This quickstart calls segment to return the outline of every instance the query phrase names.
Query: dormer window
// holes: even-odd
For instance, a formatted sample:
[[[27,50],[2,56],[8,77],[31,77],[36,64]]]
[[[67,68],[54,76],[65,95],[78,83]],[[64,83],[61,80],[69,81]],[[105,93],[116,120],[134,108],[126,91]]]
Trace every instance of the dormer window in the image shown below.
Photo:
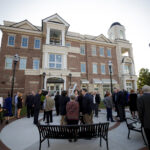
[[[50,32],[50,44],[57,45],[61,45],[62,41],[62,35],[60,34],[62,34],[60,30],[51,29]]]

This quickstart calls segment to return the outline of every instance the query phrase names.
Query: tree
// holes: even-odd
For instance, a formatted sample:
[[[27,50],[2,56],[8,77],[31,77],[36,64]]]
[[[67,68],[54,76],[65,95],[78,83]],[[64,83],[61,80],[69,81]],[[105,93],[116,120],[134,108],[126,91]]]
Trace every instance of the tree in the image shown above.
[[[143,87],[145,85],[149,85],[150,87],[150,73],[149,69],[143,68],[140,70],[139,77],[137,83],[139,89]]]

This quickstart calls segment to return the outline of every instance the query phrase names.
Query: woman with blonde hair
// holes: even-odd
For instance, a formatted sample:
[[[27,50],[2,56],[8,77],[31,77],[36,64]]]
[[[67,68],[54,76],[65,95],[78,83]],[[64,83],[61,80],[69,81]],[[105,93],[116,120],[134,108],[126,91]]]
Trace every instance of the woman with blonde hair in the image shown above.
[[[17,115],[17,119],[20,119],[20,114],[22,107],[23,98],[22,97],[22,93],[20,93],[19,92],[18,97],[17,110],[18,108]]]

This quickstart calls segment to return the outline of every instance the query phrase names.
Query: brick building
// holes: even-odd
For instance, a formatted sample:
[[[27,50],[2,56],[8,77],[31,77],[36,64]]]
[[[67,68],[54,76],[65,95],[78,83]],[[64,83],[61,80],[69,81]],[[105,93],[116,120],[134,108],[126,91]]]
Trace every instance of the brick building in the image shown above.
[[[108,31],[109,38],[106,38],[102,33],[98,36],[84,35],[68,31],[69,25],[66,21],[57,14],[51,16],[42,20],[42,26],[40,27],[34,25],[27,20],[22,21],[17,23],[8,21],[4,21],[4,25],[0,26],[2,33],[2,38],[0,54],[0,96],[5,96],[11,89],[11,85],[13,65],[13,57],[16,53],[21,57],[17,64],[15,77],[14,92],[20,91],[25,94],[32,90],[37,91],[40,87],[52,91],[59,91],[66,89],[73,88],[75,84],[79,89],[86,87],[90,91],[97,90],[102,96],[106,90],[110,90],[110,76],[109,72],[108,61],[112,61],[112,78],[113,86],[123,88],[128,90],[134,88],[136,91],[136,82],[137,78],[135,74],[133,55],[131,43],[125,39],[125,30],[124,26],[117,22],[112,24]]]

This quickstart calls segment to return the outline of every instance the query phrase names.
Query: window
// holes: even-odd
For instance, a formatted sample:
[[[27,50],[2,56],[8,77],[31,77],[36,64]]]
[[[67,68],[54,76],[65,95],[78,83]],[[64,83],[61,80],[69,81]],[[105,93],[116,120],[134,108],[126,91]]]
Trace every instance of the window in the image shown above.
[[[38,70],[39,68],[39,63],[40,63],[39,59],[34,59],[33,62],[33,68],[34,70]]]
[[[26,48],[27,46],[28,48],[28,37],[22,37],[22,42],[21,46]]]
[[[19,69],[21,70],[25,70],[26,69],[26,65],[27,59],[25,58],[20,58],[20,62]]]
[[[9,57],[6,57],[5,62],[5,69],[12,69],[12,66],[13,58]]]
[[[81,73],[86,73],[86,64],[85,63],[81,63]]]
[[[96,47],[94,46],[92,46],[92,56],[96,56]]]
[[[62,34],[60,30],[51,29],[50,32],[50,44],[55,45],[61,45],[62,44],[62,40],[61,37],[62,39]]]
[[[106,73],[105,68],[105,64],[101,64],[101,73],[104,74]]]
[[[110,57],[111,57],[111,49],[107,49],[107,56]]]
[[[128,65],[124,65],[124,73],[130,74],[129,73],[129,66]]]
[[[39,49],[40,49],[40,39],[34,39],[34,48]]]
[[[120,29],[120,39],[123,39],[124,38],[123,33],[122,29],[121,31]]]
[[[49,57],[49,68],[60,69],[62,68],[62,56],[58,54],[50,54]]]
[[[97,64],[93,64],[93,73],[96,74],[97,74]]]
[[[80,54],[85,55],[85,45],[81,45],[80,48]]]
[[[104,48],[102,47],[100,47],[100,56],[104,56]]]
[[[10,46],[14,46],[15,44],[15,36],[13,35],[9,35],[8,38],[8,45]]]
[[[66,45],[68,47],[72,46],[71,45],[71,43],[67,42]]]

